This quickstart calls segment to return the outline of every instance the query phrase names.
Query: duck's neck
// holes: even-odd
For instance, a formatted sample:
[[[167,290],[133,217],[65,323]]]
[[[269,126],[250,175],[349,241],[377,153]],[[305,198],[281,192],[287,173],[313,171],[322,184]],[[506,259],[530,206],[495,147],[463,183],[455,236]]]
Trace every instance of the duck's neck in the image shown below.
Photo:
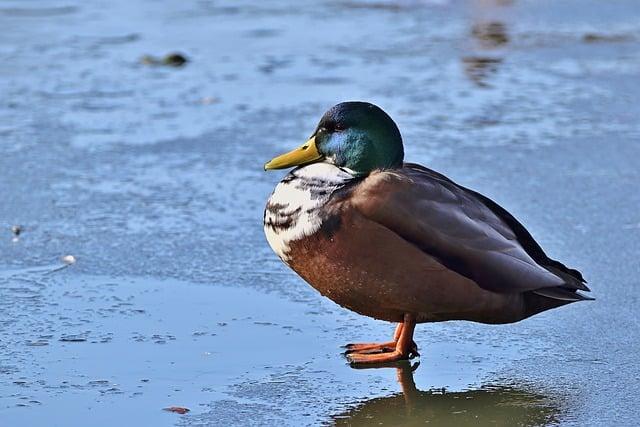
[[[354,179],[353,175],[335,166],[325,163],[316,163],[295,169],[291,172],[277,185],[266,206],[264,217],[264,224],[266,236],[272,248],[285,262],[288,260],[289,246],[291,242],[313,234],[320,229],[324,216],[321,210],[327,203],[334,192],[347,184]]]

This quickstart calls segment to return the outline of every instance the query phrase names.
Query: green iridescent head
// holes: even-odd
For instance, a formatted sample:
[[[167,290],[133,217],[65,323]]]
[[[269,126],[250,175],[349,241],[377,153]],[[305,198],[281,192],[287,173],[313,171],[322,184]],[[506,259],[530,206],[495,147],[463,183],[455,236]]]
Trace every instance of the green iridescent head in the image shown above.
[[[265,170],[286,168],[298,165],[319,162],[332,163],[358,176],[365,175],[376,169],[390,169],[402,166],[404,153],[401,135],[394,121],[379,107],[367,102],[344,102],[334,106],[324,114],[311,138],[298,149],[273,159],[265,165]]]

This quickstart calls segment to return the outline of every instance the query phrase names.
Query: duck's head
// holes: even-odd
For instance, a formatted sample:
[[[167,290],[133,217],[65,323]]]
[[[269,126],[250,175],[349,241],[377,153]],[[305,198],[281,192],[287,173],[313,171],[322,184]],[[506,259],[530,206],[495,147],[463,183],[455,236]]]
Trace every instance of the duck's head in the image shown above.
[[[344,102],[336,105],[327,111],[321,119],[313,134],[306,143],[292,151],[276,157],[264,165],[265,170],[280,169],[320,162],[330,163],[347,171],[355,176],[364,176],[377,169],[388,169],[402,166],[404,153],[401,135],[395,122],[380,108],[368,102]]]

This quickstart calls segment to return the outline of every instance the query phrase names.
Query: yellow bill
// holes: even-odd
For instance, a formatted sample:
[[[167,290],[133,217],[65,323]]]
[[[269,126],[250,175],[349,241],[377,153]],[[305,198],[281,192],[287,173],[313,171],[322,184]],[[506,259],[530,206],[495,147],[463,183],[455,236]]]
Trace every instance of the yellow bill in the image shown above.
[[[314,136],[301,146],[289,152],[279,156],[266,163],[264,166],[264,170],[283,169],[295,166],[312,162],[323,157],[318,151],[316,146],[315,137]]]

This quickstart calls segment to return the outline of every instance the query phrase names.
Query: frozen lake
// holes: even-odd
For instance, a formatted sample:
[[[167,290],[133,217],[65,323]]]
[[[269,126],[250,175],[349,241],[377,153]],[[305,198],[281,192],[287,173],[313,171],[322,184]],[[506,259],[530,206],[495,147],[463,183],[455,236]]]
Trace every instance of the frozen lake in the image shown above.
[[[0,94],[0,419],[2,425],[55,426],[172,425],[425,425],[636,425],[640,402],[640,319],[637,306],[640,269],[640,9],[635,1],[476,0],[283,2],[79,1],[0,1]],[[496,200],[522,221],[552,257],[582,271],[597,300],[556,309],[514,325],[490,326],[459,322],[419,325],[415,338],[423,355],[413,375],[409,367],[358,370],[348,367],[339,347],[347,342],[383,340],[394,327],[350,313],[323,298],[285,267],[270,250],[261,231],[265,200],[284,173],[263,173],[264,161],[305,141],[328,106],[354,98],[377,103],[396,120],[404,136],[407,160],[427,165]],[[143,55],[161,56],[181,51],[190,61],[180,68],[142,63]],[[172,405],[191,409],[185,416],[161,410]],[[63,255],[74,255],[76,263],[60,270]],[[23,231],[15,240],[10,227],[20,224]]]

